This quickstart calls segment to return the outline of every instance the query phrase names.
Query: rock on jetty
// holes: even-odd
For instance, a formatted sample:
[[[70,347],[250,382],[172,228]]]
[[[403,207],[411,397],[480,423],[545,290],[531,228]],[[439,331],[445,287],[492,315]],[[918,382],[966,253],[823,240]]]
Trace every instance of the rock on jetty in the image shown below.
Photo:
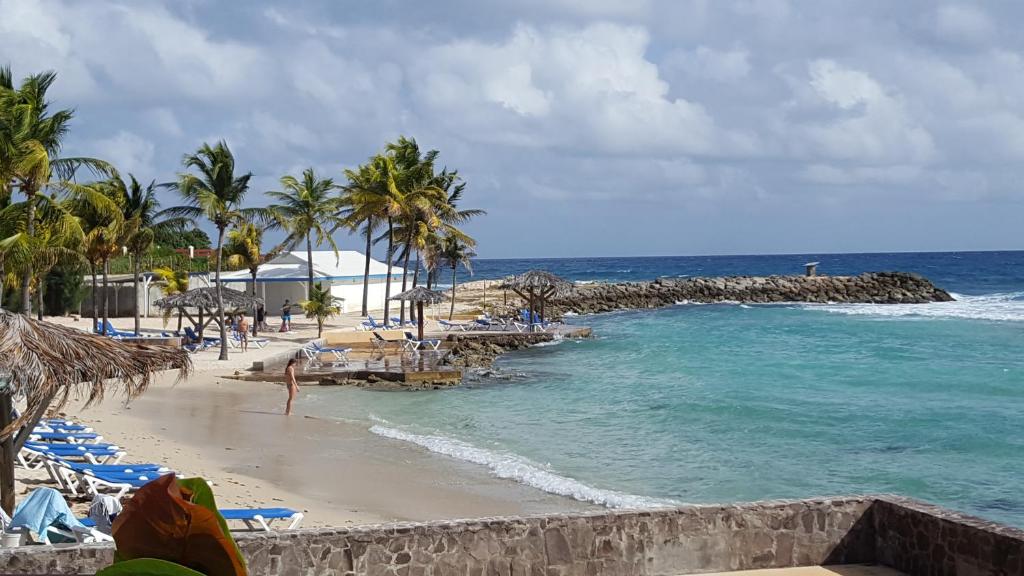
[[[652,282],[579,285],[551,302],[552,311],[557,313],[574,312],[580,314],[596,313],[625,309],[657,308],[683,302],[706,303],[729,302],[756,303],[801,302],[824,303],[882,303],[886,304],[944,302],[954,300],[947,292],[935,286],[928,280],[917,274],[898,272],[864,273],[858,276],[778,276],[758,277],[746,276],[679,279],[659,279]]]
[[[509,351],[523,349],[539,343],[554,340],[554,334],[541,332],[539,333],[505,334],[449,335],[448,339],[451,343],[449,352],[442,361],[443,365],[461,368],[483,368],[490,367],[496,358]]]

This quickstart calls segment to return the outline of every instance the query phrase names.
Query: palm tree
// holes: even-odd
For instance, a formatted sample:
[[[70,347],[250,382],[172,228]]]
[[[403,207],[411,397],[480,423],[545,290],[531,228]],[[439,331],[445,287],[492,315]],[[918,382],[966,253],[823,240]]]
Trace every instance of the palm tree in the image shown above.
[[[316,319],[318,330],[318,338],[321,338],[323,333],[323,326],[326,320],[340,313],[341,309],[336,303],[338,299],[332,295],[329,288],[325,289],[321,283],[317,283],[314,287],[308,299],[299,303],[307,317],[312,317]]]
[[[157,267],[152,270],[153,275],[165,284],[162,289],[165,296],[169,296],[185,292],[189,289],[189,282],[190,278],[188,272],[183,270],[175,270],[169,267]],[[163,311],[163,320],[165,327],[173,309],[168,308]],[[179,310],[177,331],[180,332],[182,325],[182,316]]]
[[[0,115],[4,118],[5,129],[1,131],[4,141],[0,146],[0,171],[5,171],[4,181],[12,181],[27,200],[23,233],[29,240],[34,237],[37,223],[35,199],[40,192],[69,180],[79,168],[85,167],[97,174],[110,174],[114,172],[108,163],[91,158],[58,158],[63,138],[67,134],[74,111],[68,109],[51,112],[47,92],[57,77],[54,72],[45,72],[26,77],[18,88],[14,88],[9,69],[0,73]],[[26,267],[21,270],[21,312],[27,315],[31,309],[31,285],[35,275],[30,261],[26,261]]]
[[[301,181],[290,175],[282,177],[279,182],[284,190],[267,192],[267,196],[277,202],[267,208],[274,217],[280,227],[287,231],[288,235],[279,247],[284,250],[292,250],[305,240],[308,279],[307,296],[312,299],[313,291],[313,267],[312,248],[314,236],[318,246],[327,243],[337,256],[338,248],[332,236],[341,223],[339,212],[342,207],[341,199],[330,194],[336,187],[332,178],[318,178],[312,168],[308,168],[303,171]]]
[[[226,263],[233,268],[248,268],[252,279],[252,295],[256,297],[256,289],[259,266],[272,258],[274,253],[266,255],[262,254],[262,240],[263,230],[253,222],[242,222],[228,233],[227,242],[224,248]],[[258,332],[258,322],[253,321],[252,330],[254,337]],[[254,319],[257,313],[254,309]]]
[[[387,196],[383,179],[374,169],[373,162],[359,166],[356,170],[346,169],[345,174],[350,182],[342,188],[341,204],[345,207],[342,213],[346,227],[358,230],[365,240],[365,256],[361,316],[368,316],[368,294],[370,269],[372,258],[371,253],[374,236],[386,215],[384,211],[384,200]]]
[[[109,259],[117,253],[124,223],[121,214],[120,206],[111,207],[103,204],[96,205],[82,201],[75,209],[84,233],[82,253],[90,268],[92,284],[92,318],[93,328],[100,332],[106,327],[108,318],[107,291]],[[111,190],[101,183],[90,185],[101,194]],[[101,272],[103,277],[102,292],[97,287],[97,271]],[[98,323],[102,306],[102,324]]]
[[[156,236],[162,233],[182,230],[187,222],[181,218],[162,218],[158,217],[160,204],[156,194],[157,188],[168,185],[157,185],[153,180],[146,186],[142,186],[133,174],[129,174],[130,181],[126,183],[120,178],[112,178],[107,182],[121,209],[121,215],[124,225],[120,240],[132,258],[133,274],[133,291],[136,300],[133,307],[134,319],[134,334],[140,334],[139,285],[139,278],[141,271],[142,258],[153,243]]]
[[[216,227],[218,235],[215,252],[216,266],[215,278],[221,345],[219,360],[228,360],[228,344],[221,283],[222,261],[222,252],[226,230],[234,224],[246,220],[265,218],[265,211],[258,208],[243,208],[242,205],[252,174],[235,175],[235,160],[225,141],[220,141],[212,147],[205,142],[194,154],[186,155],[183,160],[186,170],[195,170],[198,174],[188,172],[180,173],[177,182],[172,185],[185,201],[185,205],[169,208],[159,213],[160,215],[196,219],[204,216]]]
[[[423,246],[423,239],[429,231],[441,224],[433,207],[443,202],[446,193],[437,185],[434,172],[434,163],[439,154],[438,150],[431,150],[423,154],[415,140],[402,136],[396,142],[387,144],[387,153],[394,158],[396,187],[399,193],[395,198],[398,211],[397,218],[400,227],[399,234],[403,248],[402,256],[403,268],[402,291],[407,290],[409,260],[412,252]],[[405,302],[400,302],[400,323],[405,323]]]
[[[464,266],[471,275],[472,273],[472,264],[471,259],[476,256],[472,248],[456,236],[451,236],[444,238],[439,256],[440,260],[452,269],[452,296],[449,317],[450,322],[453,317],[456,297],[457,277],[457,269],[460,264]]]

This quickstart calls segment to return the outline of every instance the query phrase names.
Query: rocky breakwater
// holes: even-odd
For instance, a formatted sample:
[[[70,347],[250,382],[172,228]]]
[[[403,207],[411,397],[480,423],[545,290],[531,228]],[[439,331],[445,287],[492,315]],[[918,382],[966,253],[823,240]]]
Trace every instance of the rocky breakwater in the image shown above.
[[[508,351],[524,349],[536,344],[553,340],[554,333],[534,333],[508,334],[507,333],[488,335],[477,334],[471,335],[461,335],[453,334],[448,337],[450,343],[449,352],[442,361],[443,365],[459,368],[489,368],[495,359]]]
[[[954,300],[949,294],[920,275],[900,272],[880,272],[849,276],[778,276],[756,277],[750,276],[668,279],[659,279],[652,282],[582,285],[574,287],[563,296],[551,302],[552,311],[559,313],[572,312],[580,314],[595,313],[626,309],[658,308],[682,302],[706,303],[729,302],[756,303],[804,302],[815,303],[870,303],[893,304],[944,302]]]

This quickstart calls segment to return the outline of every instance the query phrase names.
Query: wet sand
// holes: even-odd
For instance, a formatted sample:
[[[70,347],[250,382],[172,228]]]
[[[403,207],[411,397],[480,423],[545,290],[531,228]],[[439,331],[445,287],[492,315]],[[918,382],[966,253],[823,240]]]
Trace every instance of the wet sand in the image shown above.
[[[127,407],[112,398],[97,406],[82,410],[69,406],[69,412],[94,425],[109,441],[127,448],[126,462],[163,461],[176,470],[212,480],[219,505],[226,507],[287,506],[306,512],[306,526],[345,525],[404,520],[414,521],[591,510],[593,506],[491,476],[482,468],[370,433],[367,424],[304,417],[301,392],[291,417],[282,416],[286,394],[282,385],[222,379],[206,371],[174,385],[172,376],[165,377]]]

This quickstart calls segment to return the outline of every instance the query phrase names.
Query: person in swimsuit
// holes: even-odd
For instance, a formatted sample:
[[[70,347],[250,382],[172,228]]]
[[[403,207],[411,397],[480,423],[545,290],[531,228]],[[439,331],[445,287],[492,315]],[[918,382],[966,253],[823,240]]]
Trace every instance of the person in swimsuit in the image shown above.
[[[237,332],[239,336],[242,352],[246,352],[248,344],[248,334],[250,327],[248,320],[246,318],[245,314],[240,314],[237,327]]]
[[[286,406],[285,415],[290,415],[291,413],[293,402],[298,393],[298,385],[295,373],[295,367],[297,363],[297,359],[293,358],[288,361],[285,371],[285,383],[287,387],[288,394],[288,398]]]
[[[281,332],[291,332],[291,310],[292,306],[290,300],[286,299],[281,309],[281,315],[282,321]]]

